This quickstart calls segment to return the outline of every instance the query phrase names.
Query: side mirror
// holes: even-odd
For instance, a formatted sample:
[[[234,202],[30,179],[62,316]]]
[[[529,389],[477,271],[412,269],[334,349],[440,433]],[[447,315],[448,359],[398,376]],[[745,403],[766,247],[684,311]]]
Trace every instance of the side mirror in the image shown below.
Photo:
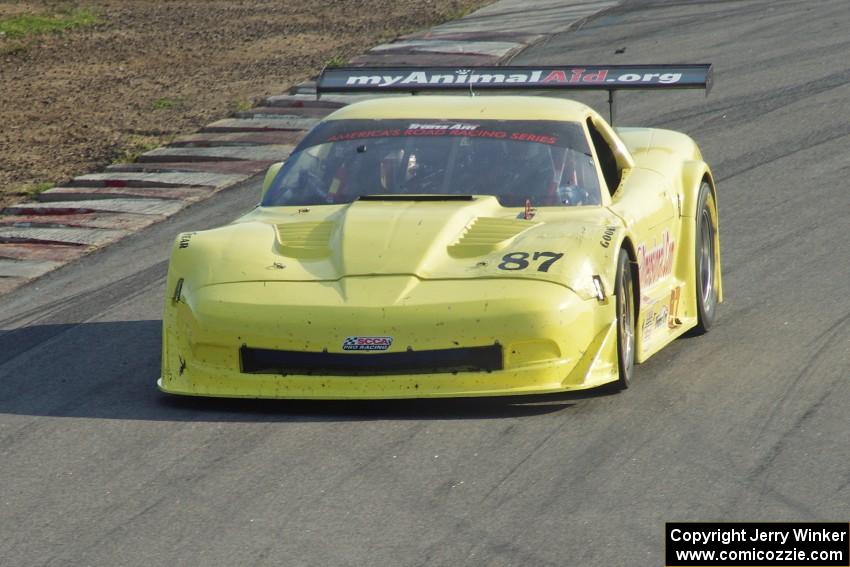
[[[285,162],[279,162],[272,164],[267,170],[262,186],[260,203],[264,200],[266,193],[271,185],[273,181],[279,172],[284,163]]]

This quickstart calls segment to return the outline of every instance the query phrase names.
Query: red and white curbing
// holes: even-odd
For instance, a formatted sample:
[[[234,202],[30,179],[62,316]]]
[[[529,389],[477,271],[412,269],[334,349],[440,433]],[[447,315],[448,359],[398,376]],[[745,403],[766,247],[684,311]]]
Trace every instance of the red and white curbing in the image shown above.
[[[0,215],[0,295],[95,250],[174,214],[191,203],[202,200],[265,171],[269,164],[286,158],[302,136],[323,117],[345,105],[371,96],[326,96],[316,101],[314,83],[309,81],[292,88],[290,94],[269,97],[257,107],[209,124],[197,133],[179,137],[165,147],[143,154],[135,163],[110,165],[104,172],[83,175],[40,194],[37,201],[5,207]],[[546,0],[501,0],[464,18],[378,46],[351,61],[354,66],[388,65],[463,66],[504,64],[527,47],[578,24],[593,15],[619,4],[615,1]]]
[[[0,294],[10,291],[23,284],[94,250],[177,213],[189,204],[208,198],[218,192],[246,180],[263,171],[272,163],[285,159],[302,136],[321,118],[344,104],[325,101],[305,100],[291,96],[276,96],[264,101],[255,114],[250,111],[239,113],[240,117],[214,122],[197,133],[179,137],[167,146],[145,153],[135,163],[111,165],[102,172],[79,176],[64,184],[40,193],[37,202],[23,203],[6,207],[0,215]]]
[[[232,160],[236,161],[249,160],[279,160],[281,155],[287,156],[294,145],[272,144],[258,146],[234,145],[224,146],[188,147],[169,147],[156,149],[142,156],[139,162],[144,164],[168,162],[190,161],[205,162],[212,160]],[[226,168],[228,164],[218,164],[219,167]]]

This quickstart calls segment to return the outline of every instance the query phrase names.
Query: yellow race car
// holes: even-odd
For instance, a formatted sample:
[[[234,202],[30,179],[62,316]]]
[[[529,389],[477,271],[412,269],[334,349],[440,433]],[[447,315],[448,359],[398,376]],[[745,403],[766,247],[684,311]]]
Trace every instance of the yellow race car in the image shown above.
[[[227,227],[178,235],[171,253],[164,309],[161,390],[174,394],[258,398],[398,398],[537,394],[589,388],[611,383],[627,388],[635,367],[685,332],[703,333],[711,326],[722,297],[716,188],[697,145],[684,133],[648,128],[612,128],[595,110],[571,100],[538,96],[469,96],[492,90],[595,88],[613,91],[622,88],[709,87],[710,65],[687,66],[494,68],[488,69],[328,69],[319,81],[319,92],[462,90],[458,95],[381,97],[340,108],[309,132],[285,163],[272,166],[265,177],[259,206]]]

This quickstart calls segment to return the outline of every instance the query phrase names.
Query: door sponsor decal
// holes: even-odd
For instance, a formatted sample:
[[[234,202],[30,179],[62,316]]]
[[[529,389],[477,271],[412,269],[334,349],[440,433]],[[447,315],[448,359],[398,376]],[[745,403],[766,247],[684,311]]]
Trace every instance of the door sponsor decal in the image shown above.
[[[657,244],[653,241],[653,246],[649,249],[646,243],[639,244],[637,251],[637,256],[639,267],[641,289],[647,289],[672,273],[675,243],[670,235],[669,231],[664,231],[661,243]]]

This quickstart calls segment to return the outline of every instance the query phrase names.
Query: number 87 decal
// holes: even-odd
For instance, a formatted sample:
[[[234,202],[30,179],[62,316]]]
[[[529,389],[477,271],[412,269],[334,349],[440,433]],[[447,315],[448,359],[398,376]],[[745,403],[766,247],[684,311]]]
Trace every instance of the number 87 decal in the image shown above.
[[[528,259],[530,255],[532,261],[538,261],[546,257],[546,260],[540,262],[537,266],[537,271],[542,272],[548,272],[552,265],[563,257],[564,253],[544,252],[535,252],[532,254],[525,252],[515,252],[506,254],[502,258],[502,262],[498,265],[498,269],[511,271],[528,269],[530,263]]]

